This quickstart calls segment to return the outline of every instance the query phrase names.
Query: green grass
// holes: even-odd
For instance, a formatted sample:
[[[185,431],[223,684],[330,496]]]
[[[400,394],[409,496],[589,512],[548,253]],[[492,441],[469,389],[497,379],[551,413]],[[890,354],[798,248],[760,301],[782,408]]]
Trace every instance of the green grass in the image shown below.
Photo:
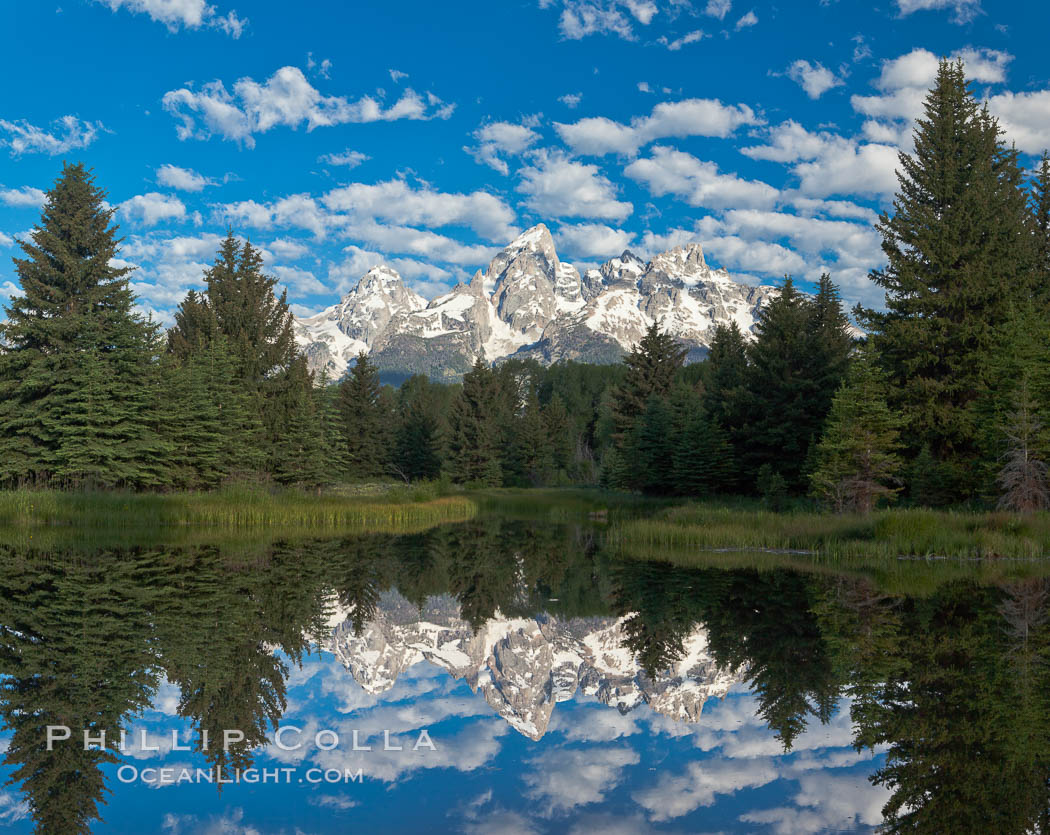
[[[30,530],[63,528],[82,533],[92,530],[168,530],[181,527],[218,528],[229,530],[275,529],[413,531],[448,522],[464,521],[476,515],[476,504],[465,496],[438,496],[426,490],[390,490],[383,494],[354,496],[334,494],[315,495],[292,490],[275,492],[240,487],[205,493],[184,493],[164,494],[108,492],[0,491],[0,530],[17,533],[20,539]]]
[[[688,504],[665,509],[650,518],[623,521],[610,530],[610,542],[621,549],[691,551],[700,555],[713,549],[784,551],[809,551],[826,558],[847,559],[852,558],[943,557],[957,559],[1041,559],[1050,556],[1050,513],[1025,515],[913,509],[885,510],[866,515],[838,515],[804,512],[782,514],[710,504]]]

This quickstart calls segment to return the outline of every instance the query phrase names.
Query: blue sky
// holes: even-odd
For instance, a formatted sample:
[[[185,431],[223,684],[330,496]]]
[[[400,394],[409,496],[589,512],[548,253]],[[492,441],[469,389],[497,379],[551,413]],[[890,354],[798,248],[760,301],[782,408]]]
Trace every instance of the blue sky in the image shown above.
[[[879,302],[865,276],[881,259],[874,214],[891,201],[897,150],[910,147],[910,126],[941,55],[961,55],[981,94],[1026,156],[1050,143],[1050,79],[1041,44],[1049,17],[1043,3],[969,0],[780,0],[463,0],[454,4],[393,0],[382,2],[231,0],[1,0],[0,53],[8,82],[0,99],[0,300],[17,291],[13,244],[38,218],[40,198],[66,159],[90,164],[115,207],[140,304],[166,322],[187,289],[197,286],[228,223],[261,247],[299,313],[330,305],[374,263],[390,263],[424,296],[467,278],[518,232],[540,220],[552,227],[561,258],[586,268],[628,248],[645,257],[687,240],[703,242],[709,261],[750,282],[776,280],[786,273],[810,281],[827,268],[850,301]]]

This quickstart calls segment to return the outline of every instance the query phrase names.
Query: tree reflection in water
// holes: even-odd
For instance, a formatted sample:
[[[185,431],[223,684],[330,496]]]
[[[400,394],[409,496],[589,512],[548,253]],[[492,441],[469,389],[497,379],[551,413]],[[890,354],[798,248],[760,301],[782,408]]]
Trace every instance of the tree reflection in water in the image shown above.
[[[600,532],[585,527],[486,519],[406,536],[376,535],[238,549],[211,547],[111,549],[87,553],[0,548],[0,715],[12,735],[5,757],[40,832],[82,833],[99,817],[107,791],[102,766],[117,761],[119,729],[151,704],[164,679],[179,688],[178,714],[194,726],[193,742],[212,766],[247,769],[285,712],[289,671],[325,639],[334,607],[346,613],[356,634],[368,630],[383,592],[394,589],[419,608],[436,595],[453,594],[462,616],[476,631],[494,617],[529,617],[545,612],[560,618],[621,617],[625,645],[651,680],[669,674],[696,628],[705,630],[708,649],[722,671],[739,671],[757,700],[758,713],[788,751],[809,724],[828,722],[840,697],[849,696],[856,748],[885,747],[887,760],[871,779],[893,792],[884,812],[888,831],[1046,831],[1050,796],[1050,580],[1030,578],[984,586],[970,579],[926,584],[930,591],[910,596],[885,590],[874,576],[774,569],[686,569],[663,563],[617,559],[603,549]],[[47,725],[68,725],[74,741],[107,730],[105,751],[71,744],[45,750]],[[243,730],[245,739],[224,752],[222,731]],[[202,731],[212,743],[203,751]]]

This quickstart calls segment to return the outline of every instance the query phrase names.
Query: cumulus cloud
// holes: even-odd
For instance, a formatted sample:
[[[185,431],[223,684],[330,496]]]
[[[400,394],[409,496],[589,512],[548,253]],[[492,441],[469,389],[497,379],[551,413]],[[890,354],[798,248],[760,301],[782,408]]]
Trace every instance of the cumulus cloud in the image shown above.
[[[297,294],[306,295],[324,294],[329,292],[327,287],[310,271],[292,266],[275,265],[270,268],[281,282],[289,287]]]
[[[0,144],[11,148],[11,156],[16,157],[26,153],[43,153],[53,156],[89,146],[97,137],[99,132],[105,130],[101,122],[90,122],[81,120],[72,115],[67,115],[52,123],[50,131],[36,126],[23,119],[14,121],[0,120],[0,131],[7,133],[7,138],[0,140]]]
[[[164,24],[169,31],[176,32],[181,28],[194,29],[205,27],[221,30],[235,39],[241,36],[248,21],[239,17],[234,10],[222,15],[204,0],[97,0],[115,11],[124,9],[137,14],[147,14],[152,20]]]
[[[559,5],[562,11],[559,17],[559,30],[564,38],[576,40],[595,34],[612,34],[628,40],[635,39],[634,24],[648,25],[659,12],[657,5],[651,0],[564,0],[558,4],[555,0],[540,0],[541,9]]]
[[[34,187],[24,186],[17,189],[0,187],[0,203],[13,207],[38,209],[42,207],[46,199],[45,191]]]
[[[990,97],[988,104],[990,110],[999,120],[1007,139],[1015,142],[1020,150],[1032,154],[1039,154],[1050,145],[1050,90],[1019,93],[1007,92]]]
[[[647,811],[651,820],[665,821],[680,817],[701,807],[713,805],[717,795],[732,794],[743,789],[767,785],[778,778],[777,771],[771,762],[747,760],[742,761],[715,758],[688,764],[682,773],[664,773],[654,786],[636,792],[633,796],[634,800]]]
[[[571,109],[575,109],[579,104],[583,97],[582,93],[570,93],[559,97],[558,101]]]
[[[826,132],[811,133],[794,121],[787,121],[769,130],[769,144],[742,148],[740,152],[752,158],[794,164],[792,170],[799,180],[799,190],[807,197],[825,197],[833,195],[865,195],[884,196],[893,195],[898,185],[896,173],[899,149],[891,144],[865,143]]]
[[[200,192],[207,186],[216,184],[214,182],[193,170],[179,167],[166,163],[156,170],[157,181],[160,185],[188,192]]]
[[[546,806],[546,814],[566,811],[579,806],[600,802],[621,781],[623,768],[639,763],[639,755],[630,748],[620,747],[592,748],[586,750],[572,749],[550,749],[529,761],[530,769],[523,776],[529,796]]]
[[[305,123],[307,130],[346,123],[363,123],[379,121],[443,119],[450,116],[454,108],[429,92],[425,97],[406,87],[399,99],[386,108],[379,98],[367,95],[355,101],[339,96],[323,96],[297,67],[287,66],[278,70],[262,84],[248,77],[235,81],[232,93],[218,80],[206,84],[199,90],[186,87],[166,92],[162,99],[163,105],[179,122],[176,129],[179,139],[205,139],[215,135],[253,147],[255,134],[265,132],[280,125],[296,128]]]
[[[152,226],[167,220],[183,220],[186,216],[186,208],[182,201],[173,195],[167,195],[156,192],[149,192],[145,194],[135,196],[119,204],[119,210],[128,219],[139,223],[145,226]]]
[[[318,158],[319,162],[335,166],[344,166],[352,169],[360,165],[371,158],[369,156],[356,150],[347,149],[341,152],[324,154]]]
[[[926,97],[936,78],[940,57],[925,49],[917,48],[910,52],[884,62],[879,77],[872,83],[879,92],[874,95],[853,95],[850,102],[857,112],[870,117],[864,128],[865,135],[876,141],[892,142],[906,149],[910,146],[914,120],[922,115]],[[1012,54],[997,50],[966,48],[952,53],[952,60],[962,60],[968,78],[979,83],[998,84],[1005,82],[1009,65],[1013,59]]]
[[[348,212],[359,218],[374,218],[415,225],[432,226],[464,226],[491,240],[505,242],[516,236],[515,212],[500,198],[487,192],[453,193],[437,191],[428,186],[413,188],[403,180],[391,180],[374,184],[355,183],[329,191],[322,199],[323,204],[332,211]]]
[[[787,73],[790,78],[802,87],[808,97],[815,100],[829,90],[844,83],[836,74],[819,63],[812,64],[805,60],[797,60],[789,68]]]
[[[716,164],[709,161],[702,161],[687,153],[669,147],[655,146],[649,158],[635,160],[624,170],[627,176],[646,185],[649,191],[656,196],[671,194],[680,197],[693,206],[711,208],[746,207],[772,207],[778,198],[778,190],[763,182],[743,179],[734,174],[721,174]]]
[[[633,212],[633,204],[617,200],[617,190],[611,181],[601,173],[596,165],[581,163],[558,151],[545,150],[535,154],[532,164],[521,169],[522,179],[516,190],[526,195],[526,205],[543,217],[572,217],[623,220]]]
[[[953,22],[959,24],[967,23],[982,13],[980,0],[896,0],[897,5],[901,16],[906,16],[920,10],[950,10],[954,11]]]
[[[520,155],[536,143],[540,137],[533,127],[533,120],[526,120],[525,124],[519,124],[502,121],[487,123],[472,133],[478,145],[464,149],[478,161],[505,175],[509,174],[509,166],[504,157]]]
[[[762,124],[763,120],[747,105],[725,105],[717,99],[688,99],[676,102],[664,102],[655,106],[649,116],[633,118],[630,124],[619,123],[604,117],[586,118],[571,124],[556,123],[555,128],[562,140],[578,154],[601,155],[612,153],[632,156],[643,146],[661,138],[683,138],[691,136],[728,137],[740,126]]]
[[[603,224],[569,224],[561,225],[554,234],[559,251],[563,250],[574,257],[589,258],[595,257],[607,258],[619,255],[630,246],[633,235],[623,230],[615,229]]]

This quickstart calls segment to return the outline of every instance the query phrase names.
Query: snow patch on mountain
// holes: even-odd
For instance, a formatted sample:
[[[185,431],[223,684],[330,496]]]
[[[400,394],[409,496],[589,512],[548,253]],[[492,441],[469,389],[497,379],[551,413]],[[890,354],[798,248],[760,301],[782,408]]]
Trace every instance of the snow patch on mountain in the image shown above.
[[[752,332],[759,310],[778,291],[772,286],[752,286],[734,282],[726,271],[710,269],[699,243],[676,247],[645,262],[629,251],[582,276],[573,265],[560,262],[550,230],[542,223],[525,231],[492,259],[486,270],[429,302],[407,288],[396,271],[384,266],[373,267],[341,302],[312,317],[296,319],[295,334],[313,369],[325,368],[332,379],[341,376],[354,356],[363,350],[384,358],[384,362],[405,362],[405,350],[436,355],[429,366],[454,365],[460,369],[480,356],[491,362],[512,356],[533,357],[549,363],[562,359],[612,363],[632,348],[653,323],[658,323],[690,348],[702,351],[709,346],[718,325],[735,322],[745,334]]]

